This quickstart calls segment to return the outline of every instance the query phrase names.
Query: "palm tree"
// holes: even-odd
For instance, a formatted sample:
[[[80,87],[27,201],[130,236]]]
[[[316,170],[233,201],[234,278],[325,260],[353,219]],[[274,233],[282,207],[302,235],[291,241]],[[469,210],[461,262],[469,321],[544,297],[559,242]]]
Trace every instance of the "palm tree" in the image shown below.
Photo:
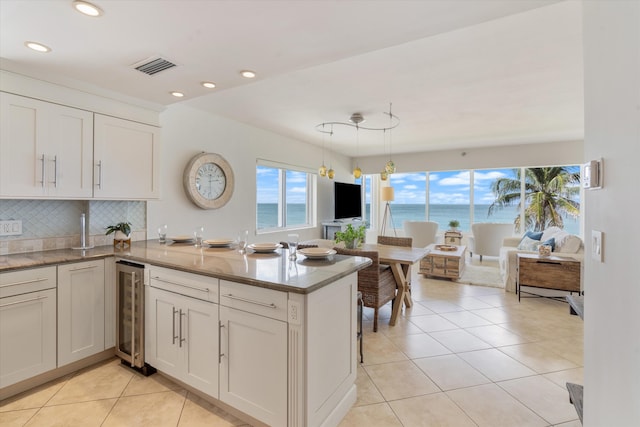
[[[524,168],[525,178],[525,226],[528,230],[532,225],[534,231],[541,231],[550,226],[556,226],[563,228],[563,216],[569,216],[578,217],[580,210],[580,204],[575,200],[580,190],[580,173],[573,168],[567,167],[546,167],[542,168]],[[495,201],[489,206],[488,215],[492,214],[494,210],[515,204],[521,207],[521,177],[522,169],[514,169],[515,178],[498,178],[492,184],[492,191],[495,196]],[[516,229],[520,230],[520,214],[514,220]]]

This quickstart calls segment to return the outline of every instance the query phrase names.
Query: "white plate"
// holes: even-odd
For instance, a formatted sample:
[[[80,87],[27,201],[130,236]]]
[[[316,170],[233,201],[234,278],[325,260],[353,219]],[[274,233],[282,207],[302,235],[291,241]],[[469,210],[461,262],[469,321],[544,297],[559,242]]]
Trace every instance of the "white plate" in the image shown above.
[[[203,240],[203,243],[211,246],[218,247],[222,247],[231,245],[234,241],[234,239],[224,238],[220,239],[213,239]]]
[[[336,250],[325,248],[306,248],[296,251],[300,254],[308,258],[313,259],[323,259],[336,254]]]
[[[180,243],[188,242],[192,242],[194,238],[193,236],[185,235],[178,235],[180,236],[169,237],[169,239],[175,242]]]
[[[248,249],[249,248],[255,251],[255,252],[264,253],[272,252],[282,247],[282,245],[281,244],[269,243],[256,243],[248,245]]]

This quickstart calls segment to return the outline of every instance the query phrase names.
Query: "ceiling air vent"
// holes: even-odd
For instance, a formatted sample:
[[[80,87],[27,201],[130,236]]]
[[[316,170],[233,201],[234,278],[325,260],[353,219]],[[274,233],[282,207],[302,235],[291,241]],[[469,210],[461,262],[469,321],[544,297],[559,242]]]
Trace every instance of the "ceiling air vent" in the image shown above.
[[[176,64],[166,59],[159,57],[154,57],[140,62],[133,65],[134,68],[139,71],[148,75],[154,75],[162,71],[172,68],[176,66]]]

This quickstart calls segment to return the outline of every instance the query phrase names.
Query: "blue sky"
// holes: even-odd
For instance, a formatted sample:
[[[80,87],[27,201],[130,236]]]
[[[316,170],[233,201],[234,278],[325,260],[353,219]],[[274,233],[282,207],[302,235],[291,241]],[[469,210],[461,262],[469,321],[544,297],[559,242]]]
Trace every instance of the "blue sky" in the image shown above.
[[[469,170],[459,171],[431,172],[429,176],[429,203],[434,204],[469,204],[470,188],[470,174]],[[395,189],[395,203],[402,204],[424,204],[426,197],[426,173],[398,173],[391,175],[391,184]],[[515,176],[512,169],[493,169],[491,170],[478,170],[474,171],[475,186],[474,191],[474,200],[476,204],[489,204],[493,202],[494,197],[491,191],[491,183],[499,178]]]

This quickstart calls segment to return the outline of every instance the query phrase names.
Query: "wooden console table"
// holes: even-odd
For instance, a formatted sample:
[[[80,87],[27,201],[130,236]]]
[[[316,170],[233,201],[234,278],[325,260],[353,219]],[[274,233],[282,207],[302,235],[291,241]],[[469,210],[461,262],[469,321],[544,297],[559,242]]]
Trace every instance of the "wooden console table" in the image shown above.
[[[516,291],[520,302],[523,286],[580,293],[580,275],[581,265],[580,261],[575,259],[566,257],[548,256],[544,257],[533,254],[518,254],[518,277]],[[523,292],[531,296],[559,299],[564,299],[564,296],[555,297],[541,295],[529,292]]]

